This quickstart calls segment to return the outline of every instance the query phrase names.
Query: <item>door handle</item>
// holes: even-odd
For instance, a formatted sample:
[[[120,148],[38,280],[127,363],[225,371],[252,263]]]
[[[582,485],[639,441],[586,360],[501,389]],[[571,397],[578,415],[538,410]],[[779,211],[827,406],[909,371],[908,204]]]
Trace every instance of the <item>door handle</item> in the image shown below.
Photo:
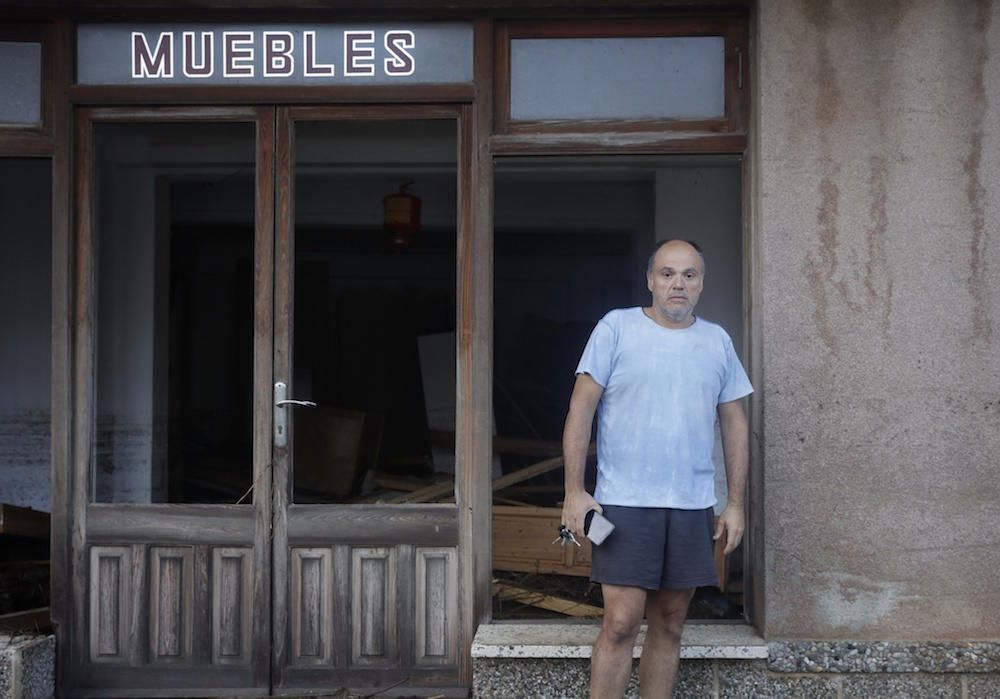
[[[283,399],[281,400],[277,400],[275,404],[278,407],[283,407],[287,405],[299,406],[300,407],[317,407],[316,402],[309,401],[290,399]]]
[[[288,418],[289,406],[310,407],[316,407],[316,402],[291,399],[287,397],[288,389],[284,382],[275,382],[274,387],[274,443],[276,447],[283,448],[287,447]]]

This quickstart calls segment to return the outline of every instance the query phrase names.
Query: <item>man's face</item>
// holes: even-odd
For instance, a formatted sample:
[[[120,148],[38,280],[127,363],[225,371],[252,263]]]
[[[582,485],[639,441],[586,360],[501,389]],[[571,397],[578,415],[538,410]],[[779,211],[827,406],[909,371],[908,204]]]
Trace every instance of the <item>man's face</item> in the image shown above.
[[[700,255],[693,247],[683,242],[675,241],[666,244],[657,251],[652,268],[647,274],[647,286],[652,295],[652,302],[657,311],[672,322],[681,323],[689,317],[697,303],[703,288],[704,272]]]

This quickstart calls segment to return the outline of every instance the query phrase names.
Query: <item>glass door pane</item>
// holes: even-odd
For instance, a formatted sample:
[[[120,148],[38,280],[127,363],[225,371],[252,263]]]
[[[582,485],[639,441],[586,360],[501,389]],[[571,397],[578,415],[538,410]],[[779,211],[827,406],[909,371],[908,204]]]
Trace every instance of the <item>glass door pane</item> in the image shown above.
[[[347,503],[380,499],[376,489],[399,478],[417,488],[454,475],[457,161],[457,130],[455,120],[297,121],[295,128],[294,213],[295,217],[294,346],[292,398],[317,402],[317,408],[296,408],[293,433],[293,500],[299,503]]]
[[[97,245],[97,420],[93,502],[142,503],[249,502],[252,479],[253,409],[255,134],[254,123],[101,123],[94,126],[95,224]]]

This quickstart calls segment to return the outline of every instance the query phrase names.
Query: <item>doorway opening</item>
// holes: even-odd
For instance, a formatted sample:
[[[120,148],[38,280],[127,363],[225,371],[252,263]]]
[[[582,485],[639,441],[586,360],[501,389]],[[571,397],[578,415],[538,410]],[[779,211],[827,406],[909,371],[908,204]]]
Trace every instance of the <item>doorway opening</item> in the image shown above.
[[[564,473],[559,460],[563,425],[580,355],[595,324],[610,309],[649,304],[645,275],[648,254],[656,241],[679,238],[698,242],[707,261],[706,287],[695,313],[725,327],[741,356],[744,338],[741,215],[741,165],[738,155],[520,157],[495,160],[495,324],[494,405],[497,429],[495,448],[509,486],[495,490],[493,519],[494,615],[495,619],[595,617],[602,613],[599,586],[589,582],[591,544],[566,549],[550,544],[560,523]],[[721,587],[700,589],[691,609],[690,618],[733,619],[742,617],[742,547],[726,558],[716,555]],[[725,472],[718,429],[715,450],[717,515],[726,499]],[[595,457],[591,457],[586,476],[587,489],[593,492],[596,475]]]

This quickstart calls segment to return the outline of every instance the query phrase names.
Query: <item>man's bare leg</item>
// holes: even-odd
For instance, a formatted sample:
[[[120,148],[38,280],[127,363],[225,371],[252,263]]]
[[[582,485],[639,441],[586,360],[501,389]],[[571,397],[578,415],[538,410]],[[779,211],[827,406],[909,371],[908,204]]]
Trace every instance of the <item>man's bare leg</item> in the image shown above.
[[[695,589],[677,589],[670,588],[648,593],[646,608],[647,629],[640,662],[640,686],[642,699],[668,699],[672,694],[679,664],[681,632]]]
[[[590,699],[610,699],[623,696],[632,666],[632,653],[635,639],[641,624],[646,605],[647,591],[641,588],[602,584],[602,591],[604,602],[604,615],[601,630],[593,648],[591,668]]]

